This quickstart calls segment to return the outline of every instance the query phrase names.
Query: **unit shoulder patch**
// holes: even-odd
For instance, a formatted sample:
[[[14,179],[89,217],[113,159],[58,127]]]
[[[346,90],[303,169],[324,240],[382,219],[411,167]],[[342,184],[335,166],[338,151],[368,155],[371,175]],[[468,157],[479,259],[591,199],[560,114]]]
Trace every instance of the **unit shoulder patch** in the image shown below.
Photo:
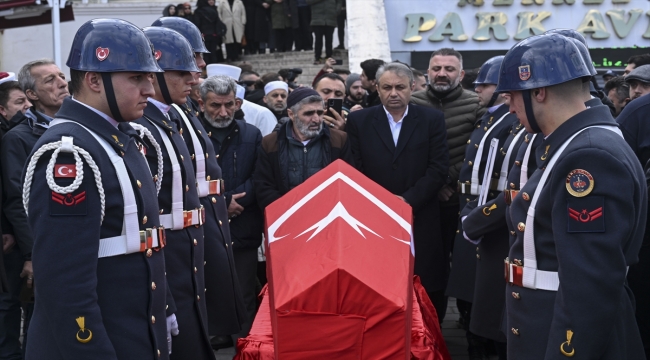
[[[594,179],[591,174],[587,171],[582,169],[575,169],[570,171],[566,178],[566,188],[570,195],[577,197],[584,197],[590,194],[593,190],[595,183]]]
[[[604,197],[600,196],[594,196],[587,198],[567,198],[567,232],[572,233],[597,232],[605,232],[605,214]]]

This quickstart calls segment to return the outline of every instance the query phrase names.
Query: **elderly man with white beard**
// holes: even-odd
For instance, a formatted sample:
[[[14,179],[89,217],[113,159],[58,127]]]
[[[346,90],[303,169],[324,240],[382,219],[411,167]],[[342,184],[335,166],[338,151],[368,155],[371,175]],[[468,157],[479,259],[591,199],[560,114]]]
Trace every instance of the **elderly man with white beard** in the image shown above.
[[[245,337],[250,330],[256,311],[256,288],[257,248],[261,245],[263,229],[263,214],[256,202],[252,176],[262,138],[260,130],[243,120],[235,120],[235,112],[242,106],[242,100],[236,97],[237,85],[231,77],[224,75],[216,75],[207,79],[201,84],[199,104],[203,110],[202,121],[215,150],[218,163],[221,168],[225,186],[225,197],[230,223],[233,256],[247,316],[237,337]]]

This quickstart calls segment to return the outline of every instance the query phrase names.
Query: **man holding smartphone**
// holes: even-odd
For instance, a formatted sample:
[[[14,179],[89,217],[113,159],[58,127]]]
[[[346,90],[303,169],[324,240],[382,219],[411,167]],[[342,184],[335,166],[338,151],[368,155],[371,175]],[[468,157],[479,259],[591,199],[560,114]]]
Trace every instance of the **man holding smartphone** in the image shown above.
[[[325,126],[342,131],[345,129],[345,123],[349,109],[343,108],[343,100],[345,96],[345,81],[338,74],[332,73],[325,73],[316,80],[314,84],[314,89],[322,98],[327,111],[323,117]]]

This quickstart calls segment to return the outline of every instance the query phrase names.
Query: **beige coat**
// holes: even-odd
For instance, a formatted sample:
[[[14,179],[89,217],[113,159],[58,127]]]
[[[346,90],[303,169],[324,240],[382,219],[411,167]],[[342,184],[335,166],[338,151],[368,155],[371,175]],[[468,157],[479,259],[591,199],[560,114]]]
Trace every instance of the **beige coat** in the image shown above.
[[[229,0],[218,0],[217,9],[220,18],[227,28],[227,33],[224,39],[224,43],[228,44],[236,42],[241,43],[244,33],[246,21],[246,11],[243,2],[240,0],[234,0],[232,10],[228,1]]]

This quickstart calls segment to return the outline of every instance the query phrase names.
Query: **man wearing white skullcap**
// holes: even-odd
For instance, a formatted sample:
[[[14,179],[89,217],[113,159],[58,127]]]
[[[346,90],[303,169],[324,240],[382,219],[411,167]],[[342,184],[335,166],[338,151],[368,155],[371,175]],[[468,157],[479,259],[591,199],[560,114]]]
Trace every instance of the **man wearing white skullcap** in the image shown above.
[[[243,102],[241,108],[244,114],[245,121],[257,127],[261,132],[263,137],[271,133],[277,124],[277,120],[274,114],[270,110],[266,108],[243,99],[242,97]],[[241,68],[234,66],[222,64],[211,64],[206,67],[207,76],[210,77],[216,75],[226,75],[238,81],[241,72]]]
[[[285,81],[272,81],[265,85],[264,89],[265,93],[263,100],[267,106],[273,113],[278,121],[283,117],[287,117],[286,107],[287,109],[288,85]]]

